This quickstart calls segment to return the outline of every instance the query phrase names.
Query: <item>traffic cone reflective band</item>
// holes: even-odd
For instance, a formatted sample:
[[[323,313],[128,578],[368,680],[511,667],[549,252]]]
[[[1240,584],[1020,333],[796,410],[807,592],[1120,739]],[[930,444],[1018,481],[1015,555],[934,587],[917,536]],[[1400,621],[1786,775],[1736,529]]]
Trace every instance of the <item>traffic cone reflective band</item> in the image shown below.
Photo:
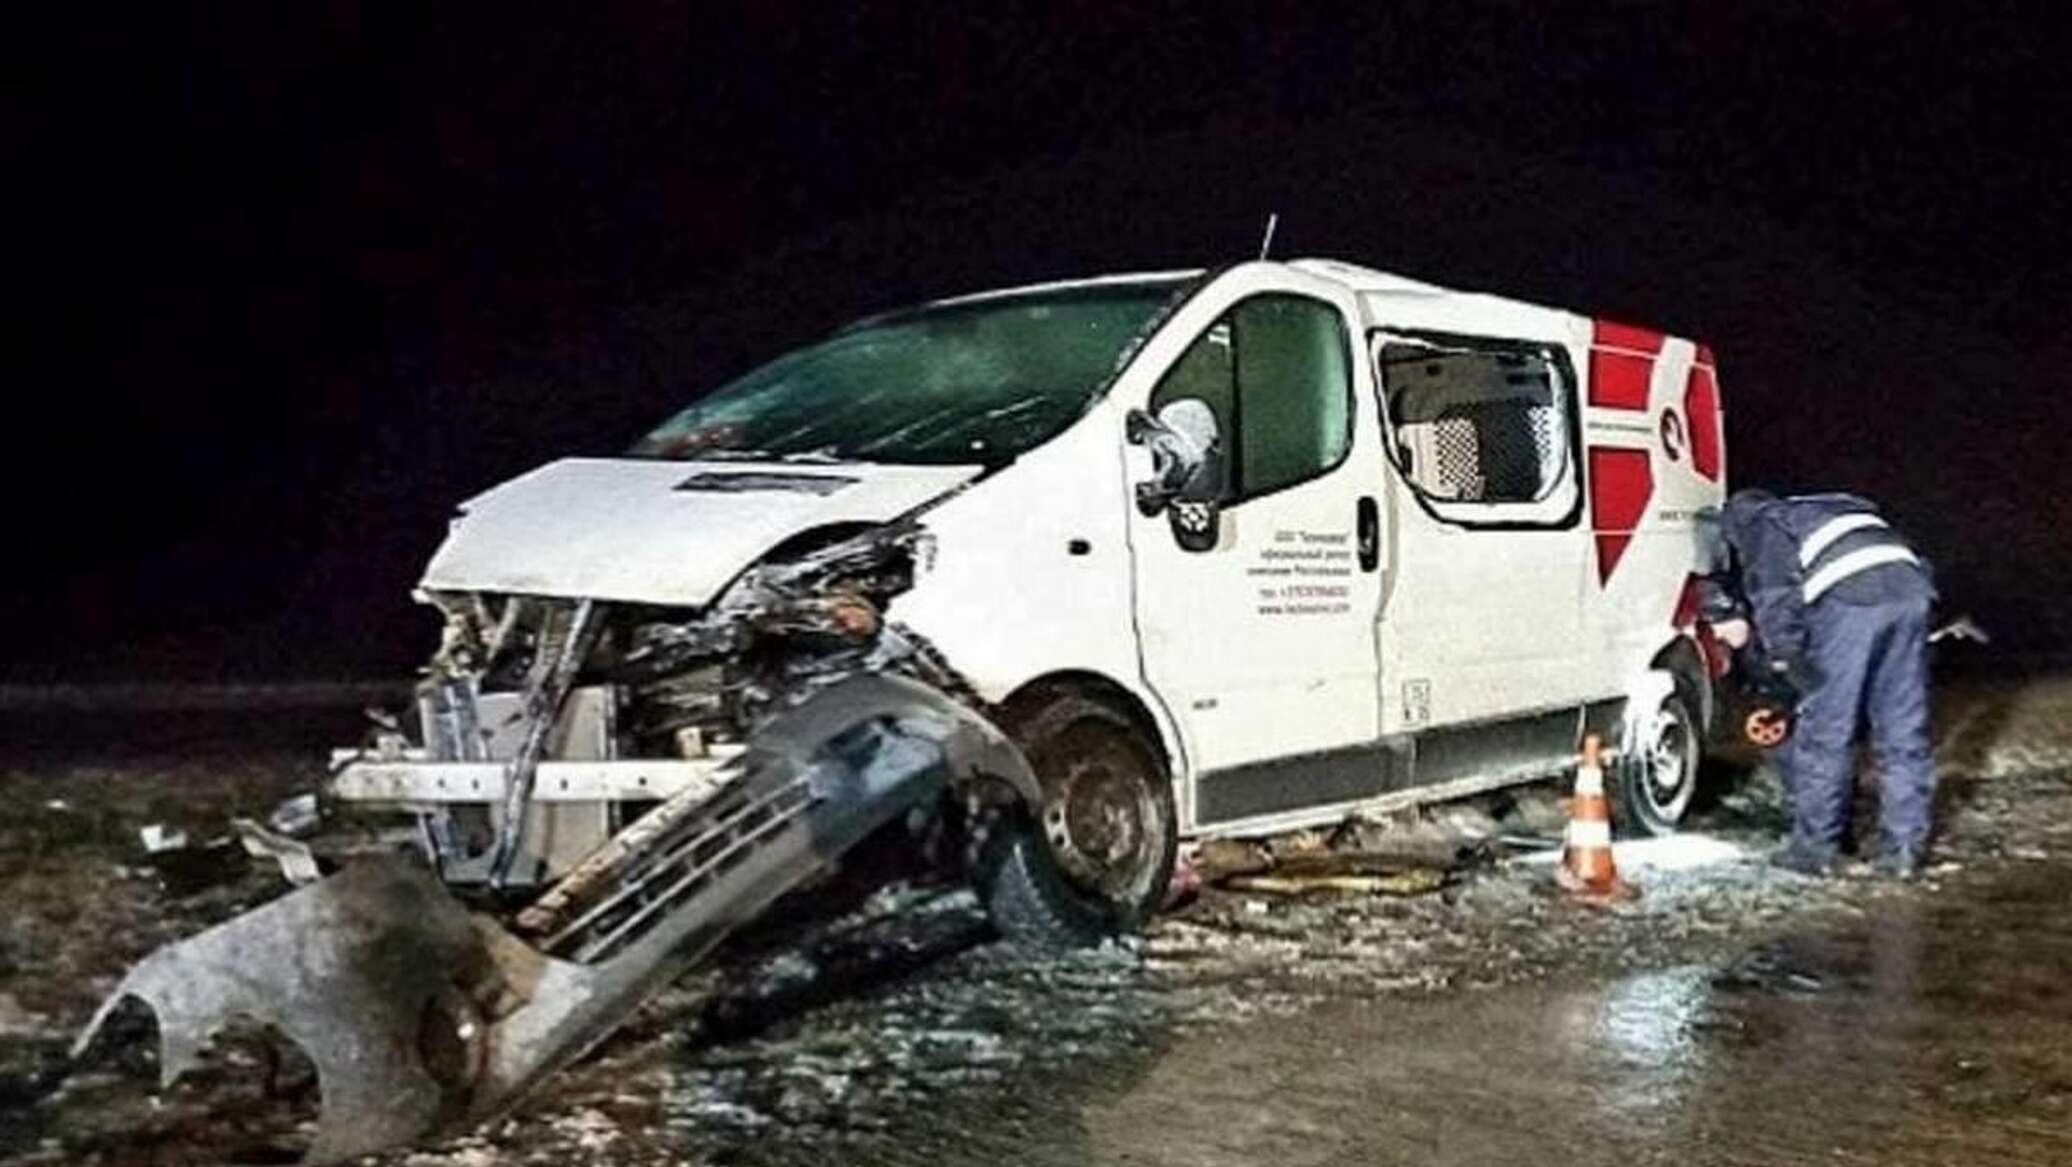
[[[1612,850],[1609,806],[1604,787],[1602,743],[1596,735],[1588,735],[1583,741],[1561,863],[1557,871],[1561,886],[1582,898],[1599,899],[1623,898],[1633,894],[1633,889],[1618,877]]]

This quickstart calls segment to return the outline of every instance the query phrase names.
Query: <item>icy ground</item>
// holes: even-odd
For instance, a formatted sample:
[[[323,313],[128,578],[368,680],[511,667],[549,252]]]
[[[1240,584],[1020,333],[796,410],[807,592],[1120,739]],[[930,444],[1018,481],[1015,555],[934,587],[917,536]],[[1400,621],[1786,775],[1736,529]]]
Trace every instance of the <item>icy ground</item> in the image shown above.
[[[579,1164],[1080,1161],[1076,1133],[1057,1127],[1057,1114],[1108,1100],[1169,1056],[1187,1056],[1264,1017],[1298,1029],[1348,1002],[1426,1001],[1522,982],[1592,983],[1617,973],[1724,961],[1782,933],[1875,919],[1906,906],[1980,893],[2015,870],[2072,862],[2072,678],[1946,684],[1938,705],[1943,833],[1931,877],[1908,886],[1865,876],[1813,882],[1750,862],[1634,873],[1641,897],[1603,909],[1579,908],[1551,892],[1545,868],[1505,861],[1472,867],[1429,894],[1272,896],[1213,888],[1127,943],[1058,959],[995,944],[967,895],[894,888],[793,948],[742,954],[671,989],[593,1057],[555,1080],[515,1117],[461,1137],[375,1161],[389,1167]],[[140,1060],[64,1075],[63,1045],[129,963],[155,947],[273,894],[277,883],[260,870],[192,896],[170,900],[136,860],[136,828],[152,821],[185,826],[199,838],[304,786],[312,776],[308,758],[226,744],[154,755],[94,743],[0,758],[10,813],[0,820],[0,1162],[137,1164],[281,1160],[306,1101],[262,1097],[252,1074],[225,1072],[157,1096],[139,1076]],[[1493,832],[1549,833],[1560,821],[1548,790],[1360,827],[1350,841],[1377,851],[1447,848]],[[1781,820],[1775,789],[1760,775],[1725,792],[1700,814],[1695,829],[1760,853]],[[1228,1053],[1242,1074],[1249,1056],[1242,1046]]]

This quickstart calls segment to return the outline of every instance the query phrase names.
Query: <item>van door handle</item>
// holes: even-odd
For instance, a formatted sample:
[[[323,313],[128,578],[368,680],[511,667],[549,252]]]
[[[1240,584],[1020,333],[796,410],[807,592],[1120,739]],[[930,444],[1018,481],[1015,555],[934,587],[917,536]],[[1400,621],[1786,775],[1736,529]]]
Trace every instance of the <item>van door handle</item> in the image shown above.
[[[1379,562],[1379,530],[1378,507],[1374,497],[1364,496],[1358,500],[1356,510],[1356,533],[1358,560],[1362,573],[1372,573],[1377,569]]]

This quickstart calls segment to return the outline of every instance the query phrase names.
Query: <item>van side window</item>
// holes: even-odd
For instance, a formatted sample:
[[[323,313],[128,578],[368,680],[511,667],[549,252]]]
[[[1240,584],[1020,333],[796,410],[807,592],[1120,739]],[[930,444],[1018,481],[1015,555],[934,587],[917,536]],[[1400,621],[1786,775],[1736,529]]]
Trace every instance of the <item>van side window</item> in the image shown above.
[[[1226,504],[1265,494],[1317,477],[1341,463],[1351,446],[1353,401],[1347,334],[1338,310],[1325,303],[1294,295],[1262,295],[1241,302],[1203,333],[1168,370],[1151,396],[1153,414],[1170,402],[1190,397],[1202,400],[1215,413],[1223,442]]]
[[[1535,503],[1548,499],[1568,475],[1570,454],[1569,401],[1573,391],[1563,367],[1545,346],[1478,342],[1471,346],[1391,340],[1380,348],[1378,366],[1388,414],[1390,455],[1409,483],[1429,500],[1442,502]]]

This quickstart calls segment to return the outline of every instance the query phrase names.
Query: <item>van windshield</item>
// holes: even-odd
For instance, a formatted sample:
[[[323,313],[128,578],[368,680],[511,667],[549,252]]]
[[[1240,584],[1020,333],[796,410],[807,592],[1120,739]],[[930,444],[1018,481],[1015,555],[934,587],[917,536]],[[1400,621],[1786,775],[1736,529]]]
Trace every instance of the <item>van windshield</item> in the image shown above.
[[[935,464],[1001,464],[1055,436],[1084,413],[1134,347],[1133,341],[1188,281],[1180,277],[1029,292],[928,308],[862,321],[818,344],[792,352],[710,393],[645,436],[628,452],[635,457],[678,459],[767,457]]]

